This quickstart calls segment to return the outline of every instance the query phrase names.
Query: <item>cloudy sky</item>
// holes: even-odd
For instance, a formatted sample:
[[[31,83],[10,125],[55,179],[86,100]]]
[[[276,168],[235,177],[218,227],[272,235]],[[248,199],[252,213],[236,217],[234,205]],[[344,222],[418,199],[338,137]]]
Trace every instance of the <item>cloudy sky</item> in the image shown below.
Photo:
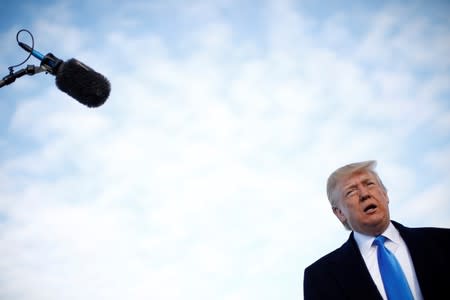
[[[338,167],[354,161],[377,159],[379,172],[390,193],[392,218],[409,226],[450,226],[450,4],[445,1],[363,1],[268,1],[206,0],[184,1],[49,0],[45,1],[11,1],[2,4],[0,23],[0,76],[7,76],[9,66],[22,62],[28,54],[16,44],[16,33],[24,27],[32,32],[38,52],[51,52],[63,60],[76,57],[111,80],[112,92],[104,106],[89,109],[56,88],[52,74],[24,76],[0,91],[0,299],[19,300],[93,299],[271,300],[303,298],[302,285],[304,268],[345,241],[349,235],[331,212],[324,187],[329,174]],[[33,56],[26,64],[40,64]],[[29,44],[30,38],[24,33],[20,38]]]

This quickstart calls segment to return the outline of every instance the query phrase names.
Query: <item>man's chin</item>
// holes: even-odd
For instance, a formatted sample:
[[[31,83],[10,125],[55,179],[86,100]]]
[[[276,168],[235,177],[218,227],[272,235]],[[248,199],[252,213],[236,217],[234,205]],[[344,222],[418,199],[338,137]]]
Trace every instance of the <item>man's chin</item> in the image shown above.
[[[370,214],[361,227],[362,232],[361,233],[368,235],[374,236],[378,235],[382,233],[386,230],[389,225],[390,221],[388,217],[375,214]]]

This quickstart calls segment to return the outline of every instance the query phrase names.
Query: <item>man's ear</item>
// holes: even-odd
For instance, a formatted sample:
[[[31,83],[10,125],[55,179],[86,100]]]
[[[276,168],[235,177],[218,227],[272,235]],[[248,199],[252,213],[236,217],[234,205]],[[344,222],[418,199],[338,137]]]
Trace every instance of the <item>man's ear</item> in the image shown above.
[[[346,220],[346,218],[342,211],[337,207],[332,207],[333,212],[342,223],[344,223]]]

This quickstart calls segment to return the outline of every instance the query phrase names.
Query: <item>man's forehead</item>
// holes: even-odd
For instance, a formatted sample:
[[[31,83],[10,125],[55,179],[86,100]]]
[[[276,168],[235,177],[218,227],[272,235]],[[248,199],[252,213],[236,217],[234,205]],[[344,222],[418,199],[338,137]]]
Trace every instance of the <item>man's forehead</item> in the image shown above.
[[[357,171],[350,174],[344,177],[340,180],[340,186],[343,187],[349,186],[368,179],[373,179],[376,177],[371,173],[372,172],[360,170],[362,171]]]

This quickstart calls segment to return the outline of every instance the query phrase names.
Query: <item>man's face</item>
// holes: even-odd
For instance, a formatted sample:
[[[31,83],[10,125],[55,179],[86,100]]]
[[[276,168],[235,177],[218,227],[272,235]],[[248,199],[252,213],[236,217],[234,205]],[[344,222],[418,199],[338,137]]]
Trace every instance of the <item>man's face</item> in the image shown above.
[[[381,234],[389,225],[390,220],[388,204],[389,200],[386,192],[373,174],[366,171],[361,171],[353,174],[345,178],[339,182],[336,188],[336,193],[337,201],[333,211],[341,222],[346,222],[352,230],[364,234],[373,236]]]

